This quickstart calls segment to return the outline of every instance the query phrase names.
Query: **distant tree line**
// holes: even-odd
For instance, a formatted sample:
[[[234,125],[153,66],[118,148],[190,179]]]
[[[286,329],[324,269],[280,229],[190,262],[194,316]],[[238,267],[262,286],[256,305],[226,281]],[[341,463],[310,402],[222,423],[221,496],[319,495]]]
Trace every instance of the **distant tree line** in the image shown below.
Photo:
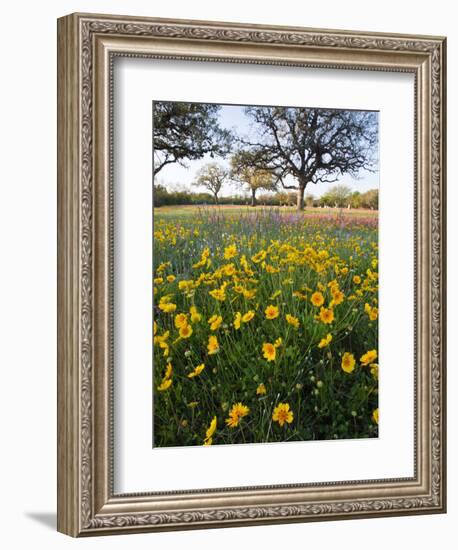
[[[306,196],[306,205],[313,205],[345,208],[343,207],[356,208],[362,208],[378,210],[378,189],[371,189],[363,193],[357,191],[353,191],[348,187],[344,185],[337,185],[328,190],[324,195],[317,199],[310,195]]]
[[[352,192],[348,187],[341,185],[336,185],[319,198],[311,194],[307,194],[304,201],[306,207],[324,208],[328,207],[339,208],[358,208],[378,210],[378,189],[372,189],[362,193],[356,191]],[[214,193],[198,193],[181,190],[169,191],[165,186],[155,183],[153,197],[154,207],[178,205],[208,205],[215,204]],[[292,206],[297,205],[297,194],[293,192],[280,192],[273,194],[260,194],[257,198],[257,204],[267,206]],[[218,197],[218,205],[252,205],[252,197],[248,198],[240,195]]]

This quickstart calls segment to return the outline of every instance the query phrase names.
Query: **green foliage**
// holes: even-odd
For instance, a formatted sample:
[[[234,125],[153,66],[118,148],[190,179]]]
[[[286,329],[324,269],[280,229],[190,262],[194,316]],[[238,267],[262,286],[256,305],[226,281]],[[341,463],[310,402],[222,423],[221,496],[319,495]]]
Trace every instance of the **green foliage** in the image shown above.
[[[350,188],[344,185],[336,185],[330,189],[319,199],[320,205],[326,206],[339,207],[341,208],[346,207],[350,204],[351,195],[352,193]]]
[[[363,208],[367,208],[375,210],[378,210],[378,207],[379,193],[377,189],[371,189],[373,190],[369,190],[361,195],[361,205]]]
[[[201,159],[204,155],[208,154],[212,157],[216,156],[225,156],[229,152],[233,139],[232,133],[226,129],[222,129],[219,125],[218,116],[221,106],[213,104],[174,102],[154,101],[153,106],[153,134],[154,156],[154,175],[158,174],[166,164],[179,163],[184,165],[186,161]]]
[[[256,166],[254,156],[248,151],[239,151],[231,157],[231,177],[243,187],[247,188],[251,193],[252,201],[252,206],[256,206],[256,193],[258,190],[273,191],[277,190],[276,179],[272,172],[260,168]]]
[[[214,196],[209,193],[198,193],[181,190],[182,191],[170,191],[163,185],[156,183],[154,187],[153,197],[154,207],[186,205],[204,206],[214,203]],[[378,210],[378,190],[370,190],[362,194],[358,192],[353,192],[344,206],[345,207],[349,204],[352,209],[367,209]],[[291,192],[278,192],[274,194],[262,194],[257,197],[256,203],[260,206],[294,206],[296,203],[296,194]],[[233,195],[224,197],[218,196],[218,203],[221,205],[246,205],[251,204],[251,199],[238,195]],[[326,206],[331,207],[335,207],[335,201],[329,201],[327,193],[324,197],[315,198],[310,194],[306,196],[306,206],[309,208]]]

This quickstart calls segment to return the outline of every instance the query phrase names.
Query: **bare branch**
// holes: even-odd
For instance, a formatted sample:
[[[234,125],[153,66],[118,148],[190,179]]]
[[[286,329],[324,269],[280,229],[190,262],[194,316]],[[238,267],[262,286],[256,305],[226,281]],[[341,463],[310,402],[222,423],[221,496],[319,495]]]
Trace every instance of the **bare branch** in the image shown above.
[[[342,175],[347,173],[356,178],[362,169],[370,171],[375,169],[378,134],[378,123],[377,114],[373,112],[279,107],[247,107],[246,112],[253,121],[257,134],[258,140],[243,138],[238,141],[239,145],[251,154],[253,165],[271,171],[284,189],[296,190],[302,194],[308,183],[324,182],[329,183],[337,181]],[[286,176],[291,176],[298,182],[297,187],[285,182]]]

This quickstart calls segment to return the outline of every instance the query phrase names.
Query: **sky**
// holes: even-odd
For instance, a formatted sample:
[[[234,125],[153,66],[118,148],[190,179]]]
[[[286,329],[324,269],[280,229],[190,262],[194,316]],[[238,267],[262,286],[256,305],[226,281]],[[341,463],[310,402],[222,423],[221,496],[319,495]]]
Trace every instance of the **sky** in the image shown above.
[[[206,154],[201,160],[186,161],[186,168],[176,163],[167,165],[156,175],[156,183],[161,184],[171,191],[178,190],[185,190],[193,192],[208,192],[204,187],[198,187],[193,184],[201,167],[210,162],[217,162],[229,169],[229,160],[218,157],[212,158]],[[309,184],[305,193],[319,197],[326,193],[330,188],[336,185],[346,185],[353,191],[363,192],[379,187],[379,172],[373,173],[361,170],[357,179],[347,174],[341,176],[339,180],[331,184],[327,183]],[[244,106],[230,105],[223,105],[218,114],[219,123],[222,128],[232,129],[240,135],[247,136],[250,132],[251,122],[249,118],[244,112]],[[223,185],[220,196],[240,195],[249,196],[248,190],[234,183],[228,182]],[[266,191],[259,190],[259,196]],[[292,179],[290,183],[296,184]]]

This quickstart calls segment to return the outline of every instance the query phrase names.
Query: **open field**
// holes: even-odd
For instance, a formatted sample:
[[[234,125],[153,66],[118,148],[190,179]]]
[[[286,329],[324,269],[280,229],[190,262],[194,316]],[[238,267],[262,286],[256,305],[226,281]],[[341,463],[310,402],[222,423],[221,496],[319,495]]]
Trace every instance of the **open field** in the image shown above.
[[[293,208],[276,207],[162,207],[154,212],[154,446],[166,446],[378,437],[378,236],[376,211],[314,208],[298,214]]]
[[[154,209],[154,214],[159,218],[166,218],[189,217],[200,215],[211,215],[217,213],[226,216],[237,216],[246,214],[255,215],[266,212],[297,213],[296,206],[258,206],[254,208],[250,206],[230,205],[211,205],[197,206],[185,205],[183,206],[164,206]],[[305,216],[318,216],[325,215],[360,217],[367,217],[377,219],[378,215],[378,210],[360,209],[334,208],[305,208],[303,212]]]

